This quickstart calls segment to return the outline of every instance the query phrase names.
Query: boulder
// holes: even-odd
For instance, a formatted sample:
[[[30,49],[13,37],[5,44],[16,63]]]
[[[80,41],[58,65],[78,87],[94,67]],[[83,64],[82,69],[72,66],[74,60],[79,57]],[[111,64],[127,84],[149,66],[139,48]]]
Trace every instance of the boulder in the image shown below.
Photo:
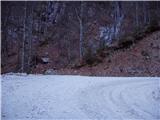
[[[49,58],[47,57],[42,57],[41,59],[44,64],[50,63],[49,62]]]
[[[53,69],[49,69],[45,71],[44,74],[47,75],[56,75],[58,73]]]

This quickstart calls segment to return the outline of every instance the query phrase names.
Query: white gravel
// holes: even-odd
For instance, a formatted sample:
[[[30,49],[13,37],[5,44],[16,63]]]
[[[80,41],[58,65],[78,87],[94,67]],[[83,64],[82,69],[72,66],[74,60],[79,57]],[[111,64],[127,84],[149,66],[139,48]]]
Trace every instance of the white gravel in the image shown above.
[[[5,75],[1,76],[2,88],[2,120],[30,120],[39,119],[43,120],[66,119],[89,119],[122,120],[141,120],[160,120],[160,78],[156,77],[152,78],[153,77],[131,77],[90,77],[74,76],[40,75]]]

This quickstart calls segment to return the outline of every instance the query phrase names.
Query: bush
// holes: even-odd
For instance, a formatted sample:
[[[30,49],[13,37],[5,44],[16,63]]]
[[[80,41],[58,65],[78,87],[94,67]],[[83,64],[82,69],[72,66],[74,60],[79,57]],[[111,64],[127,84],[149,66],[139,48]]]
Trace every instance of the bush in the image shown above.
[[[91,65],[92,65],[102,62],[104,57],[106,57],[102,55],[101,57],[98,53],[97,51],[97,53],[93,53],[90,47],[87,47],[86,50],[83,60],[84,60],[86,64]],[[103,56],[103,57],[102,58],[102,56]]]
[[[85,58],[83,58],[86,63],[90,65],[93,64],[95,60],[95,56],[92,52],[91,48],[89,47],[87,47],[86,50],[84,57]]]

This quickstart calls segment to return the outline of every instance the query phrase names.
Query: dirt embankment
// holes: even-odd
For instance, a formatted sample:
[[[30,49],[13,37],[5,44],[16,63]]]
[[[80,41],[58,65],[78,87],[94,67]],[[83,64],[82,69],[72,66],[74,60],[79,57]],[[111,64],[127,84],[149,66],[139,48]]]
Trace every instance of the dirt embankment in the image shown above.
[[[100,76],[160,76],[160,31],[157,31],[153,33],[144,38],[135,44],[126,49],[120,49],[116,51],[115,51],[105,58],[102,63],[98,64],[94,66],[89,66],[87,65],[77,69],[66,68],[64,69],[57,70],[58,74],[70,74],[81,75]]]

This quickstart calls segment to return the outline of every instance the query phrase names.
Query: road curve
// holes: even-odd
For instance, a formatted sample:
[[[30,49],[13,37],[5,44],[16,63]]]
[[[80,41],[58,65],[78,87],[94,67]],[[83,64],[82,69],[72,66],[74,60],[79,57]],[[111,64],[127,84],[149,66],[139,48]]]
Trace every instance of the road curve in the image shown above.
[[[96,85],[89,88],[87,88],[81,92],[80,91],[79,100],[80,109],[86,113],[89,117],[89,118],[108,119],[137,119],[141,119],[156,120],[160,119],[160,88],[158,87],[158,83],[157,81],[139,80],[141,81],[134,80],[136,81],[121,81],[111,82],[106,84],[104,83],[100,85]]]
[[[59,76],[29,75],[25,76],[11,75],[5,75],[1,77],[2,81],[2,116],[3,120],[17,120],[21,119],[30,120],[41,119],[45,120],[64,119],[94,119],[117,120],[153,120],[160,120],[160,78],[133,78],[101,77],[93,77],[71,76]]]

